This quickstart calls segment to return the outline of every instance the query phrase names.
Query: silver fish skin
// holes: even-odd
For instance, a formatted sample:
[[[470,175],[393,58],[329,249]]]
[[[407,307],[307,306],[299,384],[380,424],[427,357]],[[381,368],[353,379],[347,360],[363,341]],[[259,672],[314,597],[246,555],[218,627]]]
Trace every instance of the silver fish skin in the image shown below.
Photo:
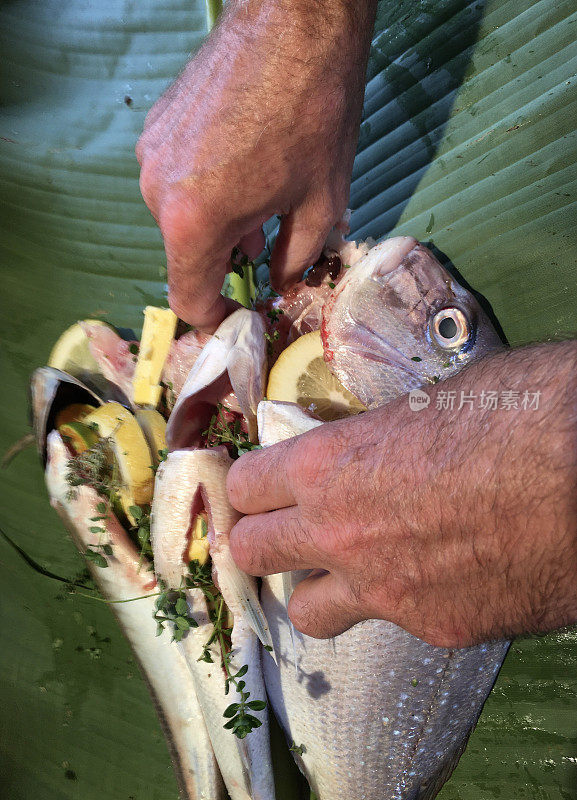
[[[496,642],[454,651],[426,644],[392,623],[380,620],[364,621],[333,640],[316,640],[293,631],[286,611],[287,575],[265,577],[260,598],[270,626],[279,665],[263,662],[268,696],[288,740],[305,748],[295,759],[320,800],[431,800],[452,772],[490,692],[510,643]],[[436,382],[456,372],[472,360],[503,345],[474,298],[454,281],[427,249],[408,236],[379,244],[350,269],[323,310],[323,340],[327,362],[347,388],[369,407],[380,406],[414,388]],[[291,432],[290,409],[274,409],[271,402],[259,405],[258,416],[263,446],[307,431],[317,423],[295,408]],[[439,334],[437,314],[448,309],[458,309],[453,318],[462,327],[451,348]],[[287,578],[292,588],[309,573],[296,571]]]
[[[457,372],[473,360],[502,347],[501,340],[474,296],[460,285],[442,266],[429,250],[412,237],[397,237],[383,241],[374,247],[350,269],[340,282],[323,308],[322,334],[325,359],[330,369],[367,408],[377,407],[418,387],[430,385]],[[443,325],[455,326],[457,336],[445,338]]]
[[[104,534],[96,534],[90,529],[95,526],[91,518],[99,515],[97,507],[103,500],[93,489],[85,485],[77,486],[73,498],[65,477],[70,456],[59,433],[53,430],[47,438],[47,463],[45,475],[51,503],[62,519],[81,553],[99,543],[112,545],[112,555],[106,555],[107,569],[88,564],[94,579],[104,597],[110,600],[130,600],[138,597],[142,599],[110,605],[137,658],[154,700],[172,755],[183,800],[225,800],[227,795],[212,747],[193,680],[185,658],[175,642],[170,642],[168,634],[157,638],[153,618],[158,587],[148,560],[140,558],[126,532],[111,511],[103,523]]]

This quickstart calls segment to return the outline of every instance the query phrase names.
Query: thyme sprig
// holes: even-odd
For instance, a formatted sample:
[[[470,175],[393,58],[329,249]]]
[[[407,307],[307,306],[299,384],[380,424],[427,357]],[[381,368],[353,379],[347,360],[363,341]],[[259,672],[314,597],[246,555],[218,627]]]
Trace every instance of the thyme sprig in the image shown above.
[[[184,585],[176,589],[169,589],[165,582],[159,579],[158,583],[161,591],[155,602],[156,610],[153,616],[157,623],[156,636],[161,635],[165,628],[165,623],[170,623],[172,627],[172,641],[181,641],[187,632],[192,628],[198,627],[197,621],[189,614]]]
[[[140,548],[140,552],[138,570],[139,572],[144,558],[149,558],[153,561],[153,552],[150,540],[150,532],[151,522],[149,509],[135,505],[131,505],[128,510],[135,522],[131,529],[139,544]]]
[[[109,519],[107,503],[101,501],[96,505],[97,515],[90,518],[90,522],[97,523],[89,527],[90,532],[98,535],[99,541],[86,549],[84,553],[86,559],[90,561],[100,568],[108,568],[108,563],[105,556],[113,556],[113,547],[107,542],[102,542],[103,537],[107,530],[102,523]]]
[[[69,459],[67,463],[67,472],[65,478],[70,487],[69,498],[74,499],[75,495],[74,488],[81,485],[87,485],[91,487],[100,495],[107,498],[112,502],[122,488],[118,468],[113,454],[111,437],[101,437],[94,445]]]
[[[232,409],[218,402],[215,412],[210,420],[209,427],[201,435],[206,438],[208,447],[224,444],[228,446],[232,457],[236,458],[259,447],[251,442],[246,432],[242,430],[241,421],[238,417],[233,421],[226,420],[225,413],[227,412],[231,413]]]
[[[216,642],[220,650],[222,667],[225,673],[225,695],[229,693],[231,685],[239,695],[239,702],[232,703],[225,710],[223,714],[227,721],[223,727],[230,730],[240,739],[245,738],[252,730],[261,726],[263,722],[248,711],[263,711],[267,705],[265,700],[249,700],[250,692],[246,690],[246,683],[242,679],[248,671],[248,665],[243,665],[235,672],[232,663],[231,637],[232,627],[227,626],[225,602],[222,596],[213,585],[210,563],[202,565],[196,560],[189,563],[189,574],[185,580],[188,588],[200,588],[209,604],[209,614],[213,627],[213,631],[203,647],[203,653],[199,659],[209,663],[213,662],[210,646]]]
[[[239,701],[231,704],[226,708],[223,714],[227,721],[223,727],[230,730],[240,739],[245,738],[252,730],[261,726],[263,722],[249,712],[265,710],[267,703],[263,700],[249,700],[251,692],[246,689],[246,682],[242,679],[248,671],[248,665],[242,665],[236,672],[232,662],[233,652],[231,648],[232,627],[227,623],[227,609],[222,596],[213,583],[210,563],[202,564],[195,559],[189,563],[189,572],[178,590],[167,591],[165,586],[161,585],[162,593],[156,601],[157,636],[163,632],[166,621],[173,624],[173,640],[180,641],[190,628],[198,627],[197,622],[188,613],[185,590],[195,588],[201,590],[207,602],[209,610],[209,617],[213,627],[209,637],[203,645],[203,651],[198,660],[208,663],[214,663],[213,653],[210,647],[216,643],[220,651],[221,665],[225,675],[225,695],[229,693],[232,685],[239,696]]]

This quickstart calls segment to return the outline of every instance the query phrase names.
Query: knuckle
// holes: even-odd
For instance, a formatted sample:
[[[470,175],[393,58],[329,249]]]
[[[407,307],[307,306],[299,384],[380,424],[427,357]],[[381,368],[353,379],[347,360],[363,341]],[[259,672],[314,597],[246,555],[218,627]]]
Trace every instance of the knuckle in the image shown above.
[[[321,430],[313,430],[300,440],[298,464],[294,464],[299,472],[295,477],[303,487],[311,489],[316,493],[320,490],[326,490],[334,483],[338,468],[338,463],[342,442],[328,427],[322,426]]]
[[[284,549],[291,552],[296,558],[301,558],[306,546],[312,541],[312,527],[297,513],[291,513],[285,533],[284,542]]]
[[[164,239],[175,246],[188,244],[196,232],[206,229],[211,216],[207,214],[202,200],[191,196],[190,190],[184,185],[179,183],[166,186],[159,211],[159,225]]]
[[[156,200],[158,185],[158,180],[154,169],[148,161],[145,165],[141,160],[142,165],[139,180],[140,192],[147,206],[151,209],[156,206]]]
[[[243,466],[236,460],[232,465],[227,475],[226,484],[226,489],[228,498],[231,505],[239,511],[243,511],[244,500],[247,496],[249,492],[249,475],[247,470],[243,469]]]

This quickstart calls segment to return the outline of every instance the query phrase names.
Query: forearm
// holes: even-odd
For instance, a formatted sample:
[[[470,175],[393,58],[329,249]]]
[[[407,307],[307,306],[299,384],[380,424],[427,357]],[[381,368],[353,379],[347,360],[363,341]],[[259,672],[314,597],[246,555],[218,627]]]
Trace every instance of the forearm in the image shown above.
[[[284,108],[277,103],[279,78],[288,95],[286,123],[290,126],[304,122],[296,117],[292,99],[303,98],[299,108],[303,115],[319,115],[327,112],[327,102],[345,109],[352,130],[358,128],[362,106],[365,73],[376,14],[377,0],[327,0],[322,2],[306,0],[231,0],[222,19],[220,34],[229,38],[231,45],[240,38],[243,42],[245,52],[258,61],[262,60],[257,70],[243,71],[239,89],[251,85],[265,92],[270,89],[274,94],[262,108],[252,110],[269,121],[271,112],[276,125]]]
[[[406,399],[397,402],[393,416],[395,430],[387,430],[387,408],[381,411],[386,434],[382,462],[404,460],[404,471],[412,476],[409,496],[398,495],[399,505],[408,504],[407,520],[416,499],[420,506],[421,565],[424,572],[434,574],[442,598],[443,561],[450,558],[454,567],[446,572],[446,596],[467,607],[469,617],[475,620],[475,639],[548,630],[577,621],[577,371],[577,342],[565,342],[505,351],[472,365],[455,377],[428,390],[430,406],[417,414],[409,409]],[[455,639],[465,639],[463,608],[453,608]],[[496,392],[497,406],[480,407],[490,401],[489,391]],[[439,535],[426,538],[428,519]],[[464,593],[454,591],[456,580],[468,588]],[[407,440],[415,444],[407,448]]]

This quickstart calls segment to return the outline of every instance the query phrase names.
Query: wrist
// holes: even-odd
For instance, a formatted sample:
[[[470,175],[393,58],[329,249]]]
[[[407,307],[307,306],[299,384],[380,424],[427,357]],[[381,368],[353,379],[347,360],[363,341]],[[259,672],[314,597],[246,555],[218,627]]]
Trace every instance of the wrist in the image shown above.
[[[241,28],[251,36],[257,38],[269,32],[278,37],[278,44],[282,49],[287,38],[301,44],[298,60],[304,61],[325,49],[325,45],[338,45],[340,50],[359,52],[363,65],[366,60],[372,36],[378,0],[323,0],[323,2],[306,0],[229,0],[222,18],[223,26],[232,24]],[[309,50],[311,40],[318,45]]]

